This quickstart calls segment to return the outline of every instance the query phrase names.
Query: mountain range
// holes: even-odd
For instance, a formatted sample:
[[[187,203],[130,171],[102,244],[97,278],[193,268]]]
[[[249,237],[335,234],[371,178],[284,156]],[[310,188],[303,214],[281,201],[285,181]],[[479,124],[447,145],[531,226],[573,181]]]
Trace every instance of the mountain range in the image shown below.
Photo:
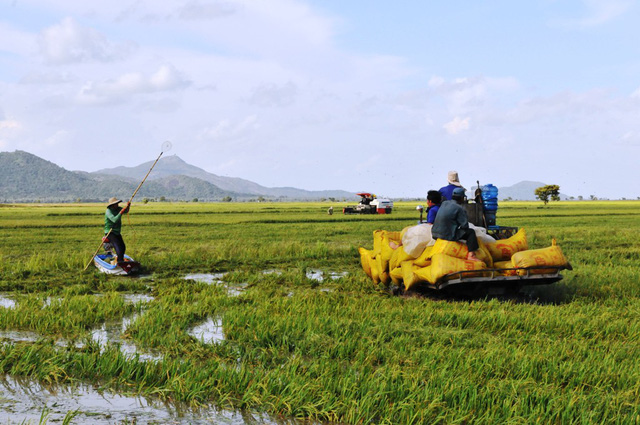
[[[74,201],[99,202],[114,196],[125,196],[132,194],[152,166],[153,162],[144,163],[134,167],[119,167],[92,172],[70,171],[27,152],[17,150],[13,152],[0,152],[0,202],[69,202]],[[347,199],[354,200],[358,197],[352,192],[340,190],[309,191],[290,187],[269,188],[244,179],[215,175],[185,162],[177,156],[173,155],[160,159],[137,195],[137,199],[148,198],[152,199],[181,200],[217,201],[226,199],[247,200],[260,198],[276,200],[316,200],[324,198]]]
[[[133,193],[154,162],[146,162],[134,167],[118,167],[99,170],[95,172],[71,171],[24,151],[0,152],[0,202],[101,202],[113,196],[125,197]],[[310,200],[331,199],[355,201],[359,198],[352,192],[341,190],[310,191],[291,187],[279,187],[269,188],[248,180],[234,177],[219,176],[187,163],[177,156],[171,155],[160,159],[137,195],[137,199],[150,199],[216,201],[232,199],[242,201],[259,199],[284,200]],[[535,200],[534,190],[546,184],[541,182],[523,181],[512,186],[499,187],[499,200]],[[566,195],[561,194],[561,199],[568,199]]]

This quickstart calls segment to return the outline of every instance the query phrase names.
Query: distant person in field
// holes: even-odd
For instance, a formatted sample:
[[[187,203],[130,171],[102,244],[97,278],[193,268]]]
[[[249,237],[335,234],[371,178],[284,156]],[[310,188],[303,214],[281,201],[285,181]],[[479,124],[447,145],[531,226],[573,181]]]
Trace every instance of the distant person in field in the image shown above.
[[[469,227],[468,217],[466,211],[461,205],[465,197],[465,189],[458,187],[452,191],[452,200],[443,201],[439,209],[431,230],[434,239],[442,239],[450,241],[456,241],[465,240],[468,250],[467,260],[476,261],[480,261],[475,253],[479,248],[478,241],[474,230]]]
[[[463,188],[459,180],[457,171],[449,171],[447,179],[448,185],[443,187],[438,190],[442,196],[443,200],[451,200],[454,189],[459,188]]]
[[[124,208],[120,207],[119,203],[123,201],[113,197],[109,199],[105,215],[105,224],[104,228],[105,236],[102,240],[107,244],[111,244],[116,251],[117,261],[119,263],[124,261],[124,256],[127,249],[121,234],[121,224],[122,215],[128,212],[130,208],[130,202],[128,202]]]
[[[427,196],[427,216],[426,223],[433,225],[442,201],[442,197],[439,191],[433,190],[429,190]]]

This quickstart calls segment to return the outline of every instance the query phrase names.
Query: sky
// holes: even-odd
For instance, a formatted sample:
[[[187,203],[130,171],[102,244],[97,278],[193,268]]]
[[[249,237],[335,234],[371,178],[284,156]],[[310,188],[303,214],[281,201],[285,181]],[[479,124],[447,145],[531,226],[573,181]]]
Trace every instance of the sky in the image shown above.
[[[287,186],[310,190],[339,189],[395,197],[425,197],[428,190],[446,186],[447,171],[456,170],[467,189],[490,183],[500,187],[528,180],[558,185],[565,195],[617,199],[640,198],[640,3],[632,0],[445,1],[315,0],[114,0],[107,2],[67,0],[0,0],[0,151],[24,150],[70,170],[92,171],[119,166],[133,166],[156,159],[165,140],[173,144],[170,153],[213,174],[247,179],[268,187]]]

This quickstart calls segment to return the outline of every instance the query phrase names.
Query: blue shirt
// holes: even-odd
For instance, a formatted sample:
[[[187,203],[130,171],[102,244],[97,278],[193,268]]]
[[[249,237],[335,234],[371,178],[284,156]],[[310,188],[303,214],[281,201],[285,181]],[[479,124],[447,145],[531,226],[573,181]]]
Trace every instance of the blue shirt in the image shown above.
[[[440,206],[438,205],[434,205],[430,207],[429,207],[427,211],[427,223],[433,224],[435,220],[437,212],[438,212]]]
[[[452,196],[453,190],[462,186],[458,186],[451,184],[448,185],[439,189],[439,191],[443,197],[443,201],[446,200],[451,200]]]

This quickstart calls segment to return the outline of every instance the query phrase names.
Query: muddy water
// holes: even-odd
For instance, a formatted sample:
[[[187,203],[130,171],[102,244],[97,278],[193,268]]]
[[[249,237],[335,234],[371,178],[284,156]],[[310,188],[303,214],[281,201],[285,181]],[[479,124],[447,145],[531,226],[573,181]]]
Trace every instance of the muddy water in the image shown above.
[[[0,378],[0,423],[20,424],[25,423],[38,424],[44,411],[48,413],[46,423],[60,423],[69,412],[78,411],[71,423],[104,425],[109,424],[220,424],[237,425],[280,424],[294,425],[302,422],[272,419],[268,416],[237,411],[220,410],[209,408],[194,410],[182,405],[172,404],[165,404],[149,399],[99,391],[88,385],[50,387],[26,380],[19,380],[8,377]]]

